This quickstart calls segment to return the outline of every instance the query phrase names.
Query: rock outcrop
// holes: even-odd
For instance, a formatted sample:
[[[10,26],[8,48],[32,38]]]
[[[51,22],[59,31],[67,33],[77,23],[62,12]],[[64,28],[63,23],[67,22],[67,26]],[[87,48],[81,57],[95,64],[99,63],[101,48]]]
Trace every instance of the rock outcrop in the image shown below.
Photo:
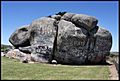
[[[28,54],[22,52],[18,50],[20,49],[15,49],[10,51],[6,54],[5,55],[6,57],[14,59],[17,59],[24,63],[29,63],[27,62],[31,61],[31,56],[32,55]]]
[[[30,42],[29,41],[30,36],[29,33],[30,35],[29,30],[29,25],[25,25],[27,26],[23,26],[18,29],[10,36],[9,40],[12,45],[16,47],[15,48],[27,46],[30,46]]]
[[[83,14],[68,13],[64,12],[58,12],[60,13],[51,16],[45,17],[43,17],[39,19],[34,20],[29,26],[25,26],[20,28],[14,32],[11,36],[9,40],[13,45],[21,51],[25,53],[31,53],[31,57],[33,61],[47,63],[52,63],[52,60],[56,60],[57,63],[66,64],[88,64],[101,63],[105,62],[107,54],[108,56],[112,45],[112,38],[111,33],[107,30],[98,26],[97,25],[98,21],[95,17]]]

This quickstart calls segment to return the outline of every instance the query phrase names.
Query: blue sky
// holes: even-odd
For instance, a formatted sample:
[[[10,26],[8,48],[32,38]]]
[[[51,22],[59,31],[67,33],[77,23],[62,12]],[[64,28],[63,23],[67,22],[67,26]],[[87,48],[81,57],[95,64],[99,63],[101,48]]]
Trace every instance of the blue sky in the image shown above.
[[[110,31],[112,34],[113,40],[113,44],[111,50],[112,51],[118,51],[119,47],[118,35],[119,31],[118,24],[118,1],[38,1],[40,2],[36,1],[2,1],[1,6],[1,43],[4,44],[10,44],[9,41],[8,42],[10,36],[15,30],[21,26],[29,24],[35,19],[45,16],[52,15],[56,13],[62,11],[60,12],[65,11],[73,13],[85,14],[89,15],[94,16],[99,20],[98,25],[98,26],[103,27]]]

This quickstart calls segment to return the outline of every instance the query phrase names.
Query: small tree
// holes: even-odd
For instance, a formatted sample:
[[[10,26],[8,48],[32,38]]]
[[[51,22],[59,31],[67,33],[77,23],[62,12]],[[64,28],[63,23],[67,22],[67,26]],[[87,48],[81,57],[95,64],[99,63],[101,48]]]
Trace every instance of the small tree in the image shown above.
[[[66,13],[68,12],[59,12],[55,15],[61,15],[62,16]]]

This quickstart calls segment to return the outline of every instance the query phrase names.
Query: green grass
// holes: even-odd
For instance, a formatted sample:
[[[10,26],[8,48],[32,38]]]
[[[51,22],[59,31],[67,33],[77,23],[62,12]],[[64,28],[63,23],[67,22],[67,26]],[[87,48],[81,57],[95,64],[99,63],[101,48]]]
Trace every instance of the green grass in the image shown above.
[[[40,64],[42,63],[34,64],[29,64],[21,63],[18,61],[14,59],[9,59],[5,57],[1,57],[1,79],[4,80],[108,80],[109,78],[109,70],[107,65],[97,65],[85,66],[81,65],[77,66],[69,65],[59,65],[61,64],[54,66],[51,64]]]

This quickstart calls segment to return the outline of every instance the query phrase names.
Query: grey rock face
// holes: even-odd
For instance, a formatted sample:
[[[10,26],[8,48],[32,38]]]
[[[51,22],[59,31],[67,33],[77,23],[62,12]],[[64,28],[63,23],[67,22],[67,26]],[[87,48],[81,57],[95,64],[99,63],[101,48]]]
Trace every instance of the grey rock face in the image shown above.
[[[25,56],[26,54],[21,52],[17,49],[13,49],[15,50],[8,51],[8,54],[7,52],[6,57],[13,58],[15,58],[20,59],[20,58]]]
[[[51,18],[53,18],[57,20],[60,20],[61,19],[61,15],[52,15]]]
[[[52,63],[52,60],[56,60],[57,63],[66,64],[88,64],[101,63],[105,62],[107,54],[108,56],[112,45],[112,36],[110,32],[109,31],[98,26],[97,27],[98,20],[94,17],[82,14],[69,13],[63,12],[64,13],[60,12],[58,14],[47,17],[43,17],[39,19],[34,20],[30,25],[31,26],[27,26],[20,28],[13,33],[9,39],[11,43],[21,51],[25,53],[31,53],[31,55],[30,57],[32,61],[43,63]],[[28,57],[24,57],[26,58],[21,59],[24,63],[24,60],[27,58],[28,60]]]
[[[30,43],[31,45],[36,44],[42,44],[40,43],[45,44],[49,44],[47,45],[52,46],[54,41],[54,38],[56,34],[56,27],[54,25],[55,19],[43,17],[43,18],[38,19],[32,22],[30,26],[30,30],[31,28],[30,33]]]
[[[110,53],[110,50],[112,46],[112,37],[111,33],[107,30],[99,27],[99,28],[96,34],[94,34],[94,36],[96,39],[95,45],[94,48],[94,55],[95,53],[96,57],[94,57],[94,61],[93,59],[92,62],[96,62],[96,63],[101,60],[101,61],[105,61],[106,55],[107,57]]]
[[[8,51],[6,55],[5,56],[9,58],[17,58],[17,54],[19,57],[20,53],[18,49],[13,49],[15,50]]]
[[[91,30],[92,29],[97,25],[98,21],[95,17],[90,16],[82,14],[77,14],[73,16],[71,20],[71,21],[79,27],[83,27],[87,29],[87,30]]]
[[[31,29],[30,32],[31,37],[30,35],[30,41],[31,47],[33,51],[32,50],[32,54],[35,54],[37,56],[47,60],[50,60],[50,57],[48,57],[52,54],[53,50],[54,42],[57,31],[56,33],[56,26],[55,28],[54,23],[56,20],[52,18],[48,18],[44,17],[42,18],[41,18],[32,22],[32,24],[30,26]],[[38,61],[40,61],[39,59]]]
[[[32,51],[31,54],[32,61],[37,62],[44,63],[42,62],[47,63],[51,60],[52,51],[52,48],[49,47],[48,49],[48,46],[44,45],[43,46],[39,45],[33,45],[35,46],[31,46]]]
[[[66,13],[60,18],[67,21],[71,21],[71,18],[76,14],[72,13]]]
[[[15,50],[8,51],[8,52],[5,56],[9,58],[17,59],[24,63],[29,63],[27,62],[31,61],[31,55],[29,54],[24,53],[20,51],[18,50],[20,49],[13,49]]]
[[[27,25],[28,26],[23,26],[15,31],[10,37],[9,40],[11,44],[17,48],[20,47],[29,46],[30,45],[29,40],[29,38],[30,36],[28,32],[29,32],[29,26]]]
[[[84,63],[86,58],[86,54],[85,51],[88,50],[84,48],[86,48],[85,43],[86,45],[86,41],[87,39],[85,33],[84,35],[81,29],[76,27],[75,25],[70,22],[63,20],[61,20],[58,25],[58,34],[57,39],[58,37],[57,42],[57,47],[55,55],[55,59],[56,59],[58,63],[73,64],[80,64]],[[83,52],[84,51],[84,54]]]
[[[57,63],[74,64],[84,64],[105,62],[105,58],[108,54],[109,56],[109,52],[112,45],[112,37],[110,33],[106,30],[102,28],[98,28],[98,26],[96,26],[93,30],[89,31],[87,31],[87,30],[83,28],[79,28],[75,26],[75,25],[70,22],[63,20],[61,20],[58,25],[58,31],[57,42],[57,46],[55,55],[55,59],[59,62]]]

